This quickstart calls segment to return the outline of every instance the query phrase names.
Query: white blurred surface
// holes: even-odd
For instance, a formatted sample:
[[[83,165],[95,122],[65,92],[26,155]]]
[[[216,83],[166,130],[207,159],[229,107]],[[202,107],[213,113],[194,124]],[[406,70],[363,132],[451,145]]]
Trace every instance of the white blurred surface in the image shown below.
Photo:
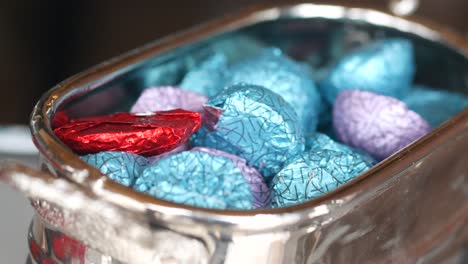
[[[0,183],[0,263],[11,264],[25,264],[28,253],[27,236],[29,225],[32,219],[33,210],[28,201],[23,195],[7,185]],[[31,167],[37,167],[37,152],[30,138],[29,129],[25,126],[0,126],[0,160],[9,159],[16,160],[26,164]]]
[[[0,224],[0,249],[1,263],[10,264],[14,264],[18,263],[22,264],[26,262],[27,251],[27,233],[30,222],[32,218],[33,212],[28,200],[23,196],[8,186],[0,183],[0,213],[1,217]]]

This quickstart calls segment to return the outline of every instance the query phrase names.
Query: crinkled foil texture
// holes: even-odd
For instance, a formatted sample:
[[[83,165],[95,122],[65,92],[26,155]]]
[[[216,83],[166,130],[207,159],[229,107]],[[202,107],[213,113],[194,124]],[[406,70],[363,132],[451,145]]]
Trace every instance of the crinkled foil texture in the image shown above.
[[[415,71],[415,64],[412,44],[408,40],[400,39],[386,39],[388,40],[377,41],[363,47],[347,55],[340,60],[320,84],[320,88],[322,93],[329,103],[333,103],[340,92],[349,89],[358,89],[398,98],[402,98],[407,94],[411,87]]]
[[[339,143],[328,136],[324,134],[316,132],[312,135],[305,137],[305,141],[306,151],[315,152],[319,152],[323,150],[331,150],[333,151],[352,154],[353,153],[360,154],[361,158],[368,164],[372,165],[377,163],[374,158],[373,158],[363,151]]]
[[[239,169],[231,159],[222,156],[200,151],[185,151],[162,159],[146,168],[141,175],[136,181],[134,189],[164,200],[189,205],[207,208],[218,209],[225,209],[248,210],[254,208],[254,197],[252,193],[251,188]]]
[[[271,188],[273,192],[273,207],[283,207],[293,205],[304,202],[322,195],[335,189],[359,175],[370,168],[373,165],[368,163],[357,153],[336,151],[325,149],[317,152],[312,151],[306,152],[293,158],[273,179]]]
[[[232,154],[227,153],[219,150],[199,147],[193,149],[190,151],[197,151],[206,152],[215,155],[224,157],[230,159],[241,172],[243,176],[248,183],[251,189],[254,199],[254,203],[253,208],[263,208],[268,207],[271,203],[271,192],[266,183],[262,175],[254,168],[246,164],[246,160]]]
[[[344,143],[362,150],[368,153],[378,160],[384,159],[421,137],[428,133],[431,129],[430,125],[421,117],[416,113],[412,111],[402,102],[394,98],[380,95],[370,92],[355,90],[347,90],[340,93],[335,102],[333,112],[333,122],[337,137]]]
[[[137,178],[143,170],[149,163],[147,159],[141,156],[134,154],[123,152],[110,152],[102,152],[95,154],[91,154],[83,156],[80,158],[90,165],[100,170],[104,174],[113,180],[123,185],[128,186],[132,186]]]
[[[65,144],[77,153],[82,155],[96,153],[104,151],[122,151],[147,156],[157,155],[169,151],[186,142],[191,135],[195,131],[200,127],[201,121],[199,113],[179,109],[177,110],[165,111],[143,116],[135,114],[121,113],[105,116],[91,117],[71,120],[66,124],[55,129],[54,132]]]
[[[310,132],[316,129],[322,105],[320,95],[310,73],[310,71],[306,66],[292,60],[285,55],[278,49],[267,49],[258,55],[237,64],[230,68],[230,72],[226,84],[229,85],[241,83],[253,84],[267,88],[282,96],[284,100],[293,106],[303,127]]]
[[[300,153],[304,150],[304,139],[298,118],[293,108],[277,94],[265,88],[252,85],[235,85],[226,89],[221,93],[207,102],[203,117],[203,127],[192,137],[191,141],[194,146],[200,146],[218,149],[238,156],[247,160],[248,164],[259,170],[262,175],[268,179],[278,172],[289,158]]]

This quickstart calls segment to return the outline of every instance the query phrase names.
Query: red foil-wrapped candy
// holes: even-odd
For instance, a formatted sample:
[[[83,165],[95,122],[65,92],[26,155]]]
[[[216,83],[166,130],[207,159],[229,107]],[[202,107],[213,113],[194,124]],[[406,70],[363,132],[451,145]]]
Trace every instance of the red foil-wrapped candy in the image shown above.
[[[186,142],[191,135],[200,127],[201,121],[200,113],[177,109],[176,110],[155,112],[153,115],[144,115],[125,113],[118,113],[113,115],[92,117],[70,120],[65,124],[54,129],[54,133],[59,138],[74,151],[81,155],[96,153],[104,151],[122,151],[147,156],[152,156],[161,154],[171,150]]]

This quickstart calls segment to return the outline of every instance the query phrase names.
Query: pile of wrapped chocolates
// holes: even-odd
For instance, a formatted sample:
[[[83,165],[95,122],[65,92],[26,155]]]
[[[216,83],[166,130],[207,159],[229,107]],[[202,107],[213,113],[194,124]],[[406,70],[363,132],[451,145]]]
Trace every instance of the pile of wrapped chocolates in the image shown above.
[[[118,183],[163,200],[205,208],[243,210],[283,207],[305,202],[327,193],[357,177],[380,161],[385,159],[424,135],[468,106],[468,100],[464,95],[414,84],[416,68],[413,48],[410,41],[403,39],[385,39],[373,41],[349,52],[324,69],[314,69],[309,65],[291,59],[281,50],[242,36],[209,48],[213,52],[203,62],[188,70],[180,81],[169,86],[148,86],[127,113],[72,119],[62,115],[54,127],[55,134],[84,160]],[[322,72],[320,79],[315,78],[318,71]]]

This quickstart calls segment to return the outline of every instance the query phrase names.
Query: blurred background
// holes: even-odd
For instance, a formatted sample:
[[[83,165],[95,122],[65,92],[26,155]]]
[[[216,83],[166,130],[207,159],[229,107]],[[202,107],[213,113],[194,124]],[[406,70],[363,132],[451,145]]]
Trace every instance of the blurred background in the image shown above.
[[[160,1],[156,0],[132,2],[128,1],[20,1],[0,1],[0,30],[2,38],[0,45],[1,71],[0,85],[3,94],[0,98],[1,123],[25,123],[35,103],[43,92],[62,80],[91,66],[146,43],[202,22],[242,8],[251,4],[271,2],[271,0],[211,0],[197,1],[183,0]],[[421,0],[421,6],[416,14],[449,26],[465,35],[468,35],[468,20],[466,12],[468,8],[468,0]],[[346,0],[350,2],[358,2],[385,7],[387,0]]]
[[[34,104],[45,91],[66,78],[96,64],[151,41],[203,22],[246,7],[253,4],[272,2],[272,0],[213,0],[195,1],[185,0],[157,1],[61,1],[57,0],[41,1],[0,1],[0,31],[2,38],[0,42],[0,57],[3,61],[0,65],[0,85],[1,89],[0,104],[0,124],[26,124]],[[24,263],[26,252],[26,232],[32,213],[27,200],[5,186],[0,184],[0,254],[2,263]],[[417,15],[450,27],[468,38],[468,0],[421,0]],[[386,7],[388,0],[347,0],[346,2],[360,3],[371,6]],[[0,134],[0,141],[8,140]],[[289,1],[276,1],[284,3]]]

